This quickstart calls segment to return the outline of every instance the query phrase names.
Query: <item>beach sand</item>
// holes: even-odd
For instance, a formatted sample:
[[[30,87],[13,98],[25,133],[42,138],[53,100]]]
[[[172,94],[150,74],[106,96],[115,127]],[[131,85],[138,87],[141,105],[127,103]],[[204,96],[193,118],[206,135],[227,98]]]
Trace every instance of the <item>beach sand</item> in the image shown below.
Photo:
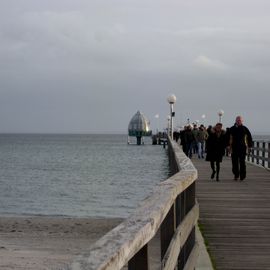
[[[123,219],[104,219],[82,218],[45,217],[44,217],[0,217],[0,270],[7,270],[15,269],[40,270],[51,269],[53,270],[60,269],[70,263],[76,255],[81,254],[88,249],[92,244],[109,231],[120,223]]]
[[[104,235],[123,221],[123,219],[117,218],[112,219],[76,218],[50,217],[0,217],[0,270],[23,270],[59,270],[70,264],[77,255],[81,254],[90,249],[91,245]],[[151,270],[155,270],[160,268],[159,257],[160,259],[159,231],[156,236],[149,242],[149,262]],[[127,266],[122,269],[126,270]]]

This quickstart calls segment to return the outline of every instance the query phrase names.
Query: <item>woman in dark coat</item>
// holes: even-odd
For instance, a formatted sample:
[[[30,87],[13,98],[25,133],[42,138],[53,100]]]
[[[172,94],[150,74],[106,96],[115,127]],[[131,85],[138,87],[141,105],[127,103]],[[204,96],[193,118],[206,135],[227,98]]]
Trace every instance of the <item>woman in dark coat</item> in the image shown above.
[[[196,141],[194,134],[192,131],[192,126],[189,124],[187,127],[187,128],[184,134],[185,138],[184,136],[186,150],[185,153],[187,157],[192,158],[192,152],[193,146]]]
[[[212,179],[216,176],[216,181],[219,181],[220,164],[225,153],[226,143],[226,137],[225,132],[222,128],[222,124],[221,123],[217,123],[215,127],[209,132],[209,136],[207,140],[207,150],[206,161],[210,161],[211,166],[212,170],[211,179]]]

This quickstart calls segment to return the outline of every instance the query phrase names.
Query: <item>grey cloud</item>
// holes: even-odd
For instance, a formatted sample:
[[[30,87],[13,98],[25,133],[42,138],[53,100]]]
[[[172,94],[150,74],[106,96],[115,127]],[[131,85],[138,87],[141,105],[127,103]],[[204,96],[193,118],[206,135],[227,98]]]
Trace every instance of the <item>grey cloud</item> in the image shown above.
[[[184,123],[187,117],[197,119],[206,113],[206,121],[215,122],[218,108],[225,109],[224,120],[228,126],[234,120],[235,114],[243,114],[247,123],[255,130],[270,130],[263,124],[255,120],[269,113],[267,101],[270,97],[269,88],[269,21],[267,10],[270,6],[269,1],[220,1],[208,0],[200,2],[196,1],[134,1],[115,0],[110,3],[104,0],[98,1],[33,1],[5,0],[0,3],[0,88],[1,97],[0,105],[0,131],[46,132],[125,132],[130,118],[140,108],[155,126],[156,121],[154,115],[159,114],[162,125],[166,125],[168,106],[166,99],[169,93],[175,93],[178,99],[175,107],[179,125]]]

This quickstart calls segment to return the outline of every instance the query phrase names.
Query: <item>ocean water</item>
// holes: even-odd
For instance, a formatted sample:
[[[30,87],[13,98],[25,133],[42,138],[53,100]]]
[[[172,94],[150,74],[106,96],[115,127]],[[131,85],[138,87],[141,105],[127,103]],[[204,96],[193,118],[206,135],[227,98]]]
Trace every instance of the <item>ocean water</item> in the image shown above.
[[[152,145],[150,140],[140,146],[127,144],[127,136],[123,135],[38,135],[0,134],[0,215],[57,215],[81,217],[126,217],[131,213],[142,199],[146,197],[156,184],[168,177],[169,169],[167,154],[162,146]]]

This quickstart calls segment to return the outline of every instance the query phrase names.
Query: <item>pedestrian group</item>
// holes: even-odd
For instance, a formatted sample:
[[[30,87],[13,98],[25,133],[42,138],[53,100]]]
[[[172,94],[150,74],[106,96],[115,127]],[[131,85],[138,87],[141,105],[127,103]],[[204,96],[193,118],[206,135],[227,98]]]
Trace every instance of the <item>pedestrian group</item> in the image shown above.
[[[246,166],[245,162],[246,156],[252,146],[252,136],[248,128],[243,125],[243,120],[242,116],[237,116],[233,126],[224,130],[222,123],[218,123],[214,126],[210,126],[206,129],[203,124],[199,126],[189,124],[180,131],[180,135],[176,139],[180,138],[180,143],[182,146],[183,150],[187,157],[192,158],[193,155],[197,154],[199,159],[204,158],[209,161],[212,171],[210,178],[219,181],[220,164],[225,154],[231,156],[232,164],[232,171],[234,175],[234,179],[236,182],[239,178],[242,182],[246,177]]]

